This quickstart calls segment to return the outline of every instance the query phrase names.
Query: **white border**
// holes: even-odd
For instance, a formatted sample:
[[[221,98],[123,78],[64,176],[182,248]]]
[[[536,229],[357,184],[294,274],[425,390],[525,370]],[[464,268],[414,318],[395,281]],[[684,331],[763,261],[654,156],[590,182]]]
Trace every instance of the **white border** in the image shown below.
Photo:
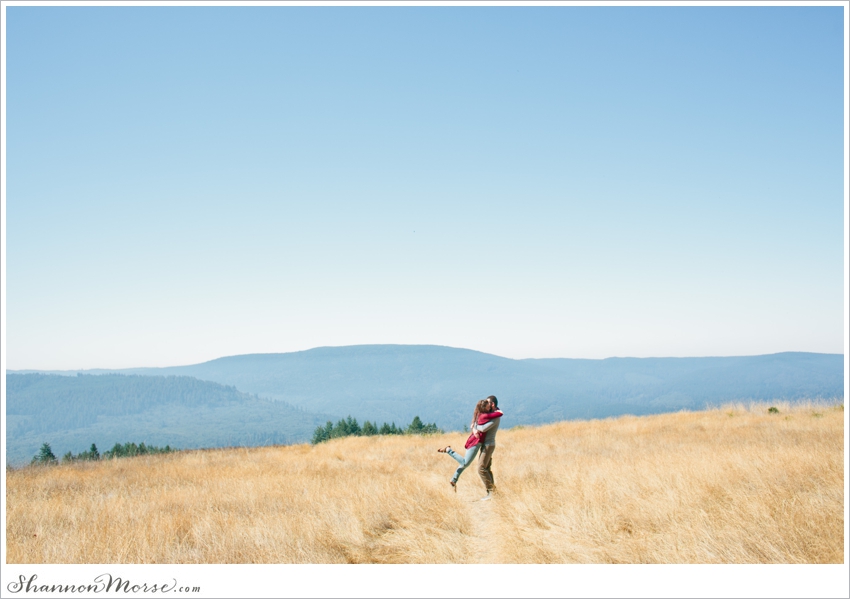
[[[264,597],[355,597],[359,598],[430,597],[600,597],[663,597],[673,599],[691,597],[848,597],[834,581],[848,572],[843,565],[735,565],[713,566],[685,565],[402,565],[388,566],[366,565],[163,565],[131,566],[93,565],[15,566],[4,566],[3,597],[69,597],[73,594],[10,593],[6,587],[22,575],[27,579],[36,573],[36,584],[90,584],[96,576],[107,573],[136,584],[175,583],[179,586],[201,586],[201,593],[119,593],[118,596],[172,596],[199,598]],[[108,597],[117,595],[104,593],[88,597]]]
[[[844,565],[754,566],[657,565],[518,565],[446,566],[406,565],[391,566],[259,565],[6,565],[6,478],[2,482],[2,568],[0,596],[68,597],[68,593],[10,593],[9,585],[20,578],[37,575],[40,584],[90,584],[94,577],[107,572],[139,583],[176,582],[180,585],[202,586],[202,593],[174,594],[192,597],[437,597],[478,596],[509,597],[850,597],[850,571],[848,567],[848,509],[846,497],[848,474],[848,429],[845,411],[844,477],[845,481]],[[1,0],[0,31],[3,43],[0,88],[2,100],[0,162],[0,223],[2,238],[0,261],[0,349],[0,362],[4,375],[0,384],[3,414],[6,406],[6,95],[6,7],[13,6],[498,6],[840,6],[844,8],[844,252],[844,328],[845,398],[850,396],[850,335],[847,319],[850,308],[850,275],[847,270],[850,253],[850,177],[848,170],[850,123],[848,80],[850,9],[846,1],[794,2],[721,1],[675,2],[579,2],[407,1],[313,2],[155,1],[81,1],[77,2]],[[0,434],[5,458],[6,425]],[[146,593],[120,596],[153,596]]]

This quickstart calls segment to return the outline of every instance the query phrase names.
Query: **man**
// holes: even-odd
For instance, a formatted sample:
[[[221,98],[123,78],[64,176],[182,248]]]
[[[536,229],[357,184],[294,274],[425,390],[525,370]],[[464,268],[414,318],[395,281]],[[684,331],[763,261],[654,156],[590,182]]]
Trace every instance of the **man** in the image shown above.
[[[492,457],[495,450],[495,442],[496,434],[502,418],[497,418],[475,428],[479,431],[485,434],[480,444],[481,448],[479,452],[479,465],[478,472],[485,486],[487,493],[480,501],[490,500],[495,489],[494,478],[491,470],[492,462]],[[491,395],[487,398],[494,411],[499,411],[497,398]]]

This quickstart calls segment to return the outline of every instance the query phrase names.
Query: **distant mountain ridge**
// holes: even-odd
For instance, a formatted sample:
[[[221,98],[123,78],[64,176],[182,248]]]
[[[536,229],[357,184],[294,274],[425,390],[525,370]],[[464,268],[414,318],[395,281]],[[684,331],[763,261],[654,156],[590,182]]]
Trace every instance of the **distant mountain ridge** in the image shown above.
[[[787,399],[844,398],[844,355],[791,352],[757,356],[681,358],[533,359],[515,360],[466,349],[426,345],[365,345],[339,347],[324,347],[298,352],[275,354],[253,354],[225,357],[194,365],[160,368],[139,368],[110,371],[85,371],[90,374],[107,373],[191,377],[224,385],[263,398],[284,401],[307,412],[329,414],[336,418],[352,414],[355,418],[402,423],[417,415],[448,430],[465,426],[475,401],[493,393],[506,411],[505,425],[532,424],[579,418],[600,418],[628,413],[639,415],[689,409],[695,410],[732,401]]]

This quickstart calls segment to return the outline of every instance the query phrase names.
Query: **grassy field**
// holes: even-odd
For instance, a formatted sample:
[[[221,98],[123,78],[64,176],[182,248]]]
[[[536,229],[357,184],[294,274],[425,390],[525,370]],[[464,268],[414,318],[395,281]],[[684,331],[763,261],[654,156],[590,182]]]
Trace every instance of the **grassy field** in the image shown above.
[[[484,488],[473,466],[461,477],[456,494],[447,483],[457,463],[435,450],[447,443],[462,451],[462,435],[348,438],[317,445],[198,451],[100,462],[7,470],[7,559],[9,563],[843,563],[844,555],[844,405],[812,404],[794,407],[778,404],[728,407],[711,411],[573,422],[500,430],[492,467],[498,489],[493,501],[479,503]],[[779,414],[767,412],[769,405],[778,406]]]

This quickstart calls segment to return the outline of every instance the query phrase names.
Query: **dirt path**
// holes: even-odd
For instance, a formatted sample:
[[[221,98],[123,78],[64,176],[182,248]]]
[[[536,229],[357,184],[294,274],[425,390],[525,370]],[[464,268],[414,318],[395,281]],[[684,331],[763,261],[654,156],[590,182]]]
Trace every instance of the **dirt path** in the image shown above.
[[[470,556],[470,563],[488,564],[500,563],[499,552],[500,547],[496,530],[498,524],[496,520],[496,510],[492,508],[494,499],[490,501],[476,501],[470,505],[474,526],[475,534],[470,540],[474,549]]]
[[[494,498],[488,501],[479,501],[487,493],[476,472],[470,467],[463,474],[459,482],[456,497],[458,507],[466,511],[472,524],[472,530],[468,539],[469,547],[473,549],[469,554],[468,563],[475,563],[486,564],[499,563],[499,549],[500,545],[498,533],[497,510],[493,507],[498,498]]]

